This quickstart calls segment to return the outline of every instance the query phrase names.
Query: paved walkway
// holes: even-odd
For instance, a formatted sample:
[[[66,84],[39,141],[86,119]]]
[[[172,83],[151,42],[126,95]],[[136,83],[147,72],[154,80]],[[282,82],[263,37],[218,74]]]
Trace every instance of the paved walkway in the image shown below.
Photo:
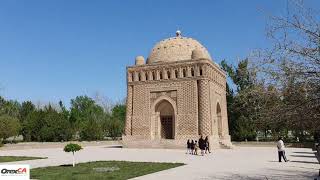
[[[288,148],[286,153],[291,162],[283,163],[277,162],[277,152],[275,148],[267,147],[237,147],[231,150],[223,149],[216,150],[212,153],[204,156],[196,156],[185,154],[185,151],[181,150],[157,149],[133,149],[111,148],[107,146],[88,146],[81,151],[76,153],[76,158],[77,162],[83,162],[103,160],[116,160],[133,161],[156,162],[181,162],[187,165],[135,178],[144,180],[153,179],[179,179],[183,180],[194,179],[268,179],[279,179],[283,180],[300,179],[314,179],[318,174],[319,164],[313,152],[311,149],[295,148]],[[32,168],[50,166],[54,166],[64,164],[70,164],[72,160],[72,154],[63,152],[61,148],[49,148],[45,149],[6,150],[0,150],[0,155],[29,156],[49,157],[47,159],[13,162],[7,164],[30,164]]]

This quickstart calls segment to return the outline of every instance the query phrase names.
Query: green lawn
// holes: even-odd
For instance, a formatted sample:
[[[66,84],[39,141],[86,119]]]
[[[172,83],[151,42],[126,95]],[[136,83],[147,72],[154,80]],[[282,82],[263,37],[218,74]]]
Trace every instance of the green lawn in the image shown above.
[[[58,178],[60,180],[68,180],[72,179],[83,180],[109,179],[120,180],[127,179],[144,175],[164,170],[180,166],[185,164],[179,163],[160,163],[138,162],[114,161],[96,161],[98,162],[78,163],[75,167],[69,166],[59,166],[39,168],[31,169],[31,178],[43,180],[53,180]],[[107,172],[103,170],[108,168],[114,168],[119,169],[112,172]]]
[[[40,159],[44,159],[46,158],[38,157],[34,157],[18,156],[0,156],[0,164],[1,162],[5,162],[20,161],[29,160]]]

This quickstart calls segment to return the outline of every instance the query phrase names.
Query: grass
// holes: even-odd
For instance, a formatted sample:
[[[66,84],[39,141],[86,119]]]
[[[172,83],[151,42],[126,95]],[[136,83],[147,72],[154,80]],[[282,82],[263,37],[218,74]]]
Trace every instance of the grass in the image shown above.
[[[89,179],[92,180],[99,179],[118,180],[122,180],[136,177],[156,172],[185,165],[181,163],[161,163],[139,162],[113,161],[98,161],[96,162],[80,163],[73,167],[70,165],[66,165],[50,167],[39,168],[31,169],[31,178],[35,179],[46,180],[53,180],[58,178],[60,180],[71,180],[69,179],[85,180]],[[110,172],[97,171],[95,168],[120,168],[117,170]]]
[[[18,156],[0,156],[0,163],[5,162],[20,161],[30,160],[39,159],[44,159],[46,158],[38,157],[34,157]]]

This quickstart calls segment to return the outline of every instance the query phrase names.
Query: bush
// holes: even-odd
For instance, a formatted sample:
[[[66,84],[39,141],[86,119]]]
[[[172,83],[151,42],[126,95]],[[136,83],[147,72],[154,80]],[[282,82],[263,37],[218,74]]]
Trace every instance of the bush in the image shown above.
[[[63,114],[58,112],[49,105],[49,106],[45,107],[44,110],[39,110],[31,112],[23,123],[24,127],[25,140],[28,141],[49,141],[47,142],[56,141],[67,141],[71,139],[72,137],[72,131],[71,124],[69,121],[68,117]]]
[[[71,139],[72,135],[71,126],[68,119],[61,114],[54,110],[48,110],[45,113],[43,120],[43,127],[42,127],[40,132],[41,140],[44,141],[67,141]]]
[[[117,137],[121,137],[122,134],[124,130],[126,113],[126,106],[122,104],[117,104],[119,105],[114,106],[112,110],[111,115],[107,115],[104,122],[103,126],[103,130],[104,130],[106,136],[111,137],[114,141]]]
[[[94,140],[98,140],[103,139],[103,132],[101,126],[101,124],[94,120],[88,120],[90,121],[85,121],[81,123],[80,134],[80,140],[89,140],[87,141]]]
[[[42,124],[42,120],[44,115],[43,111],[39,110],[37,111],[35,111],[29,114],[26,119],[23,123],[24,128],[25,132],[25,141],[41,141],[40,130],[41,132]]]
[[[64,148],[64,151],[67,152],[72,152],[73,153],[81,150],[82,149],[83,149],[80,145],[72,143],[67,144]]]
[[[81,150],[82,149],[83,149],[80,145],[71,143],[67,144],[64,148],[64,151],[67,152],[72,152],[73,154],[73,167],[75,167],[75,160],[74,153]]]
[[[236,123],[236,132],[235,130],[233,140],[240,141],[248,140],[249,141],[254,141],[256,138],[256,133],[254,129],[253,123],[249,123],[251,122],[246,118],[247,117],[241,116],[240,117]]]
[[[113,138],[111,139],[116,139],[116,138],[121,136],[123,131],[123,127],[124,127],[123,123],[121,123],[121,121],[111,118],[112,119],[109,119],[106,123],[105,127],[106,129],[105,128],[106,134],[107,136]]]

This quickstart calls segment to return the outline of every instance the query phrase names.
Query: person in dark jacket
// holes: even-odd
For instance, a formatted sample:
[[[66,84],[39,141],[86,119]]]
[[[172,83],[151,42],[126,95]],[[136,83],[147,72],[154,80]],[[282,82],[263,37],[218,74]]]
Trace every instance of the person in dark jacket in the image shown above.
[[[207,155],[207,152],[212,153],[210,151],[210,147],[209,143],[208,136],[206,136],[205,141],[205,152]]]
[[[192,140],[190,145],[191,149],[191,154],[192,154],[196,153],[194,152],[195,148],[195,144],[193,140]]]
[[[186,154],[191,154],[191,143],[189,139],[187,141],[187,150]]]
[[[204,141],[202,134],[199,140],[199,147],[201,151],[201,155],[203,156],[204,155],[205,145],[205,139]]]

